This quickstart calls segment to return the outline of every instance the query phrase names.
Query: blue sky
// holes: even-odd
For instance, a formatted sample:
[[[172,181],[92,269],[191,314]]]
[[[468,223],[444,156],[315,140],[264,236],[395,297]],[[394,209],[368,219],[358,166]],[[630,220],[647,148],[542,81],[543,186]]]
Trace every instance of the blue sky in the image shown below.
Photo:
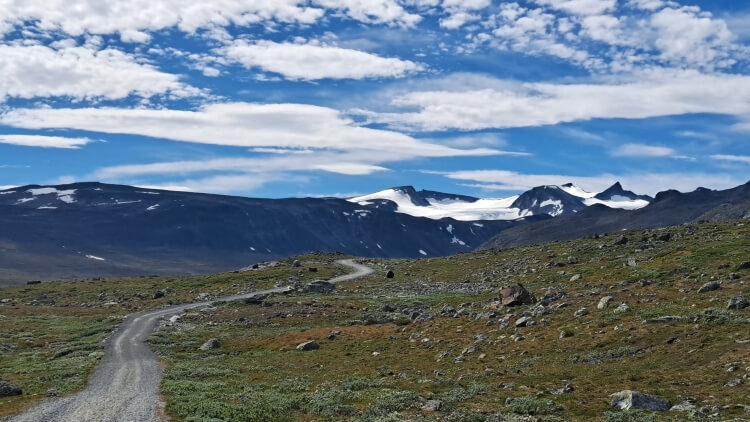
[[[96,181],[263,197],[361,194],[399,185],[490,197],[507,196],[537,185],[573,182],[590,191],[602,190],[618,180],[634,191],[651,194],[663,189],[728,188],[750,180],[750,3],[733,1],[597,0],[273,0],[194,1],[176,0],[0,0],[0,186]]]

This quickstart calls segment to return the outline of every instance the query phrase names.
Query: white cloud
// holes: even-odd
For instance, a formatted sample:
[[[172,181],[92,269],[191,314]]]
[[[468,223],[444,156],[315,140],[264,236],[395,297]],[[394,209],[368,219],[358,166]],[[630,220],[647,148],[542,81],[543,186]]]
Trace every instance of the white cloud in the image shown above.
[[[0,45],[0,102],[8,97],[25,98],[67,96],[76,99],[122,99],[132,95],[148,98],[156,95],[167,94],[178,97],[199,95],[200,91],[179,81],[179,76],[162,72],[150,65],[138,63],[133,57],[118,50],[106,49],[97,51],[84,47],[68,47],[57,49],[39,45]]]
[[[313,0],[313,4],[327,8],[341,11],[351,18],[364,23],[391,24],[395,24],[408,27],[413,26],[420,22],[422,18],[420,15],[407,12],[399,3],[397,0]]]
[[[277,43],[270,41],[259,41],[252,43],[242,40],[238,40],[219,51],[229,59],[240,63],[248,69],[255,68],[280,74],[289,79],[306,80],[314,80],[327,78],[340,79],[357,79],[381,77],[402,77],[409,73],[421,70],[422,66],[416,63],[395,58],[386,58],[364,52],[332,46],[309,43],[302,44],[288,43]]]
[[[598,15],[613,9],[615,6],[617,0],[532,0],[540,5],[545,5],[557,10],[561,10],[574,15]]]
[[[93,141],[88,138],[74,138],[51,136],[29,135],[0,134],[0,143],[32,147],[52,148],[71,149],[77,149]]]
[[[29,129],[74,129],[105,133],[130,134],[186,142],[243,147],[307,148],[322,149],[396,152],[406,157],[440,157],[496,154],[497,151],[483,148],[466,150],[420,141],[401,133],[362,127],[336,110],[330,108],[299,104],[226,103],[205,105],[196,111],[157,109],[89,108],[71,109],[13,109],[0,114],[0,124]]]
[[[571,182],[591,192],[602,191],[618,181],[622,183],[624,187],[637,193],[653,195],[660,191],[668,189],[675,189],[685,192],[692,191],[699,187],[718,189],[727,189],[748,182],[732,174],[706,173],[701,172],[671,173],[629,173],[616,175],[612,174],[605,174],[593,176],[579,176],[544,174],[525,174],[511,171],[495,170],[473,170],[439,173],[454,180],[477,182],[469,186],[487,190],[508,191],[521,191],[543,185],[559,185]]]
[[[671,148],[658,146],[654,146],[639,144],[625,144],[612,151],[612,155],[618,157],[667,157],[675,155],[675,151]]]
[[[711,158],[715,160],[726,161],[740,163],[750,164],[750,156],[730,155],[712,155]]]
[[[369,164],[357,163],[342,163],[339,162],[335,163],[314,165],[313,169],[326,171],[328,172],[346,175],[368,175],[376,172],[387,171],[389,170],[383,167]]]
[[[381,113],[361,112],[373,121],[399,127],[428,131],[454,129],[471,130],[538,126],[595,119],[618,118],[636,119],[696,113],[713,113],[740,116],[750,115],[750,76],[699,72],[686,70],[652,69],[622,80],[605,83],[514,83],[510,81],[499,81],[484,89],[418,91],[396,96],[392,105],[418,111]],[[482,82],[487,78],[479,77]]]

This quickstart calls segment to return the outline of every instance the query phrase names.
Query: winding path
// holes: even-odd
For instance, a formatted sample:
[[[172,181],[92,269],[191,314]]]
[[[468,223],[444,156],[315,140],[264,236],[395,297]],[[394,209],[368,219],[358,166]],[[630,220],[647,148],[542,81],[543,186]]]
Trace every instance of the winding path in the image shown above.
[[[288,286],[250,293],[219,298],[210,301],[172,306],[167,308],[127,316],[107,342],[103,359],[91,378],[88,386],[84,391],[68,397],[47,399],[19,415],[3,419],[3,422],[145,422],[160,421],[158,392],[161,378],[161,370],[157,362],[157,357],[151,350],[146,341],[156,328],[160,319],[182,313],[188,309],[208,305],[215,302],[238,300],[269,293],[280,293],[288,291],[292,288]],[[351,260],[338,260],[338,264],[353,268],[354,272],[329,280],[332,283],[351,280],[372,274],[374,270]]]

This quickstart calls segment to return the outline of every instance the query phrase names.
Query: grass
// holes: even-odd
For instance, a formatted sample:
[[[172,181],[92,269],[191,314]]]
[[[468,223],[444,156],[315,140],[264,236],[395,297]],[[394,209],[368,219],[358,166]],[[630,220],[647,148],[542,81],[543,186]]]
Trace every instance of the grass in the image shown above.
[[[625,234],[632,241],[625,246],[599,248],[612,239],[589,239],[420,260],[365,260],[378,271],[371,277],[339,284],[338,291],[324,296],[302,293],[271,297],[266,305],[221,302],[213,313],[187,312],[176,325],[163,327],[150,341],[166,367],[161,389],[169,416],[176,421],[401,421],[570,420],[642,421],[678,419],[688,415],[613,412],[608,395],[626,388],[658,395],[675,402],[694,396],[701,406],[726,406],[722,418],[743,417],[737,404],[749,404],[743,387],[723,387],[730,378],[741,378],[745,372],[727,374],[726,364],[737,362],[741,372],[750,365],[750,354],[740,340],[747,340],[749,311],[726,311],[728,297],[747,293],[750,271],[739,272],[739,278],[728,277],[739,262],[750,260],[750,226],[733,223],[671,227],[672,241],[651,246],[639,240],[650,233],[635,230]],[[107,283],[89,282],[51,284],[0,292],[16,299],[12,306],[0,305],[2,336],[18,346],[50,335],[50,342],[66,342],[53,350],[45,350],[46,339],[15,350],[0,361],[0,376],[40,394],[54,384],[20,372],[22,355],[40,367],[61,351],[66,367],[53,372],[60,375],[78,370],[83,381],[96,362],[95,347],[122,315],[132,311],[193,299],[203,292],[215,296],[299,279],[302,283],[344,272],[332,263],[336,256],[310,255],[299,259],[314,262],[321,272],[312,275],[291,267],[291,259],[278,267],[247,273],[164,279],[125,279]],[[532,307],[502,308],[497,305],[497,290],[510,283],[521,283],[540,298],[548,292],[566,293],[537,315]],[[24,319],[40,315],[83,316],[78,328],[58,331],[63,321]],[[35,399],[25,396],[0,400],[0,413],[8,414]],[[723,282],[721,290],[698,295],[697,289],[712,278]],[[174,292],[159,300],[137,295],[170,286]],[[643,324],[644,320],[670,315],[684,317],[672,323]],[[295,346],[313,338],[321,349],[302,353]],[[197,350],[209,338],[219,338],[222,347],[208,351]],[[525,314],[532,316],[534,325],[515,329],[514,321]],[[600,297],[614,296],[610,309],[597,310]],[[43,295],[55,305],[24,305]],[[633,311],[615,315],[614,308],[624,301]],[[575,390],[556,395],[549,393],[571,383]],[[590,313],[574,319],[573,312],[586,306]],[[440,314],[446,304],[459,312],[455,315]],[[638,260],[637,268],[624,265],[631,256]],[[395,271],[395,279],[385,279],[387,269]],[[576,256],[578,264],[568,265],[568,256]],[[84,385],[77,381],[66,391],[72,391]],[[6,330],[8,318],[20,319]],[[572,274],[582,274],[581,280],[570,282]],[[521,334],[526,339],[515,342],[513,334]],[[492,319],[476,318],[493,311]],[[436,411],[424,406],[438,402]],[[560,339],[563,330],[574,335]],[[114,298],[116,305],[104,305]]]

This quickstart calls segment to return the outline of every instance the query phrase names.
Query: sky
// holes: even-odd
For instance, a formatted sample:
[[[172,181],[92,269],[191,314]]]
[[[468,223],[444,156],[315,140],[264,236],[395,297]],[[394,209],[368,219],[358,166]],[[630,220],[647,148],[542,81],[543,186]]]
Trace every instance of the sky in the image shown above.
[[[401,185],[485,197],[505,197],[538,185],[574,183],[590,191],[600,191],[617,181],[637,193],[652,194],[664,189],[729,188],[750,181],[750,2],[731,0],[305,0],[0,0],[0,187],[90,181],[257,197],[354,196]]]

